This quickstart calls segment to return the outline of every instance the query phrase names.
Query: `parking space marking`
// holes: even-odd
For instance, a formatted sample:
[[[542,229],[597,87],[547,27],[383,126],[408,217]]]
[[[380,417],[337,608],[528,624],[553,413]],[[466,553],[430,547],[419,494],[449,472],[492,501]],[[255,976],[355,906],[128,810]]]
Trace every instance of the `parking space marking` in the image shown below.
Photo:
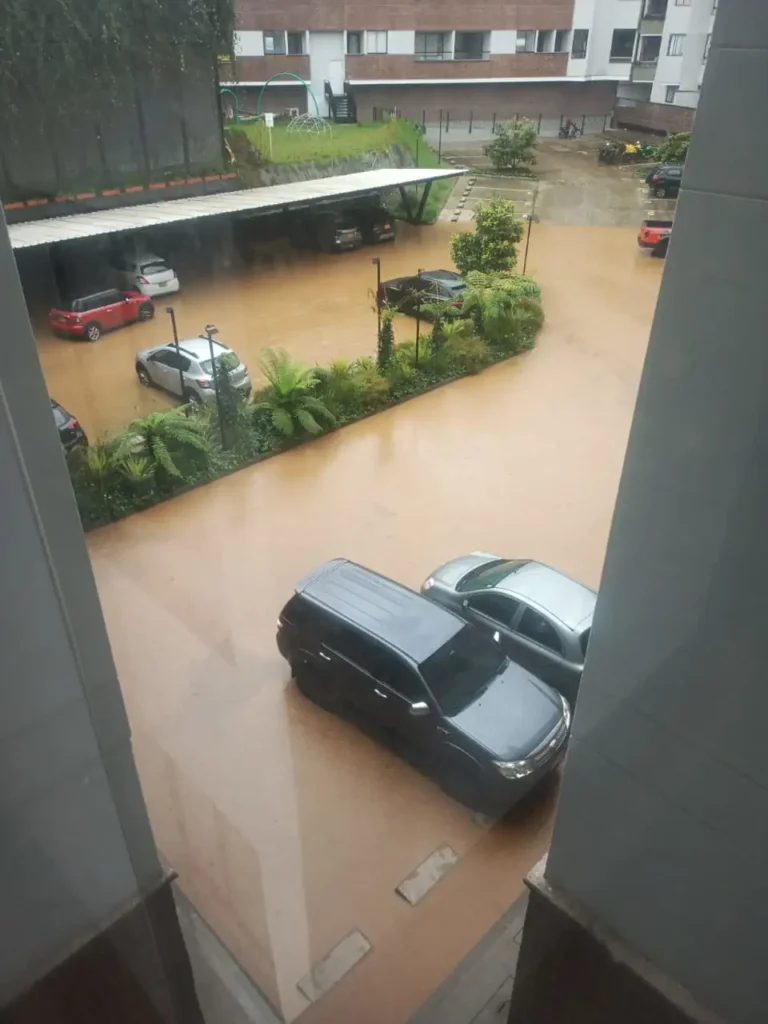
[[[411,905],[417,904],[458,861],[459,857],[449,845],[442,844],[416,868],[412,875],[399,884],[395,890]]]
[[[494,191],[502,192],[523,193],[527,195],[531,195],[533,190],[527,189],[521,189],[502,187],[483,185],[475,185],[473,189],[477,190]]]
[[[358,929],[346,936],[297,983],[299,990],[312,1002],[317,1001],[337,983],[359,962],[371,951],[372,947],[369,941]]]

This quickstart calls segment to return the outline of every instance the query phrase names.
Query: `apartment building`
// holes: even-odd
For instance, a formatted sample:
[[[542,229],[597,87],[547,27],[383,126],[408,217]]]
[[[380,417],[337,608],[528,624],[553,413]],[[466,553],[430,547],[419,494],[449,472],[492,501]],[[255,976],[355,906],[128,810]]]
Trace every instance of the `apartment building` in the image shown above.
[[[718,0],[643,0],[641,7],[627,83],[619,86],[617,116],[619,120],[653,128],[673,131],[690,129],[698,99],[705,66],[709,51]]]
[[[255,108],[257,90],[277,72],[289,72],[309,82],[323,117],[330,113],[327,93],[353,95],[360,120],[369,118],[375,109],[394,109],[414,118],[436,119],[441,108],[457,118],[541,114],[545,116],[604,115],[613,111],[618,84],[629,82],[642,0],[528,0],[524,3],[485,0],[478,6],[433,0],[343,4],[330,0],[319,0],[311,6],[297,0],[287,0],[279,6],[260,0],[236,0],[235,63],[227,67],[223,76],[239,87],[244,110]],[[288,76],[268,87],[262,108],[266,110],[307,109],[307,91]]]

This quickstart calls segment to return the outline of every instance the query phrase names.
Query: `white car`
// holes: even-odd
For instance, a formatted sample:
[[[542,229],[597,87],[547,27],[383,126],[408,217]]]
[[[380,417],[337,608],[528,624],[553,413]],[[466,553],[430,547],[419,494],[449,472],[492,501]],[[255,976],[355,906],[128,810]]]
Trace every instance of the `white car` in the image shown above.
[[[153,253],[119,254],[113,261],[113,266],[121,284],[125,287],[137,290],[144,295],[151,297],[179,292],[180,285],[177,276],[164,259]]]

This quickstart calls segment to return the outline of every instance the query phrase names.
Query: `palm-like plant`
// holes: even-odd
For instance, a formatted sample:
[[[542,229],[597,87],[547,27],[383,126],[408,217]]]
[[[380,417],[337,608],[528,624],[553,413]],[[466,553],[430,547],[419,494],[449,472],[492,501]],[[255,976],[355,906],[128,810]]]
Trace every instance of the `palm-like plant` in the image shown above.
[[[204,426],[193,418],[188,417],[183,409],[174,409],[166,412],[152,412],[144,419],[132,421],[124,437],[119,443],[115,454],[118,459],[125,460],[132,456],[147,459],[155,475],[164,473],[172,477],[182,476],[177,460],[180,455],[207,454],[210,450],[210,442],[206,436]]]
[[[149,459],[145,456],[132,454],[127,456],[118,463],[116,467],[118,472],[130,486],[139,489],[150,482],[153,476],[153,468]]]
[[[327,367],[317,367],[314,372],[320,388],[324,396],[331,406],[343,407],[350,404],[354,399],[356,387],[356,364],[352,361],[341,358],[336,360]]]
[[[252,406],[254,414],[267,413],[276,429],[286,437],[294,436],[297,427],[315,436],[323,431],[322,421],[329,426],[336,424],[336,418],[323,402],[310,393],[318,386],[317,373],[292,358],[283,350],[266,349],[260,362],[261,371],[268,382],[259,399]]]

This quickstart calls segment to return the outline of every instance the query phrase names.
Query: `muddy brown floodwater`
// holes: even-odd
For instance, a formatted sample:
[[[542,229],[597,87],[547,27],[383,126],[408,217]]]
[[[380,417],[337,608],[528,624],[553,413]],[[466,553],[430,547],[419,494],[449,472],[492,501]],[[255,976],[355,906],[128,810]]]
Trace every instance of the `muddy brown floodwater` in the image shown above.
[[[534,351],[88,536],[89,546],[134,734],[137,761],[157,840],[194,905],[289,1021],[302,1013],[308,1024],[402,1024],[520,893],[524,874],[548,847],[554,797],[545,793],[490,829],[424,777],[349,725],[300,699],[274,644],[275,618],[295,583],[310,567],[336,555],[348,556],[415,587],[440,562],[475,548],[544,560],[596,587],[599,582],[608,529],[662,266],[637,254],[634,229],[534,226],[529,267],[543,285],[547,322]],[[262,345],[280,343],[310,363],[372,351],[375,320],[366,294],[374,278],[370,249],[348,257],[303,259],[291,272],[237,273],[181,295],[175,304],[186,332],[214,318],[226,338],[251,362]],[[168,336],[159,319],[81,347],[39,338],[50,390],[96,433],[165,400],[133,383],[131,355],[137,347]],[[373,951],[319,1002],[309,1007],[296,982],[354,928],[368,937]],[[408,233],[383,254],[386,275],[448,265],[449,224]],[[396,896],[395,889],[441,842],[457,851],[461,861],[416,908]]]

